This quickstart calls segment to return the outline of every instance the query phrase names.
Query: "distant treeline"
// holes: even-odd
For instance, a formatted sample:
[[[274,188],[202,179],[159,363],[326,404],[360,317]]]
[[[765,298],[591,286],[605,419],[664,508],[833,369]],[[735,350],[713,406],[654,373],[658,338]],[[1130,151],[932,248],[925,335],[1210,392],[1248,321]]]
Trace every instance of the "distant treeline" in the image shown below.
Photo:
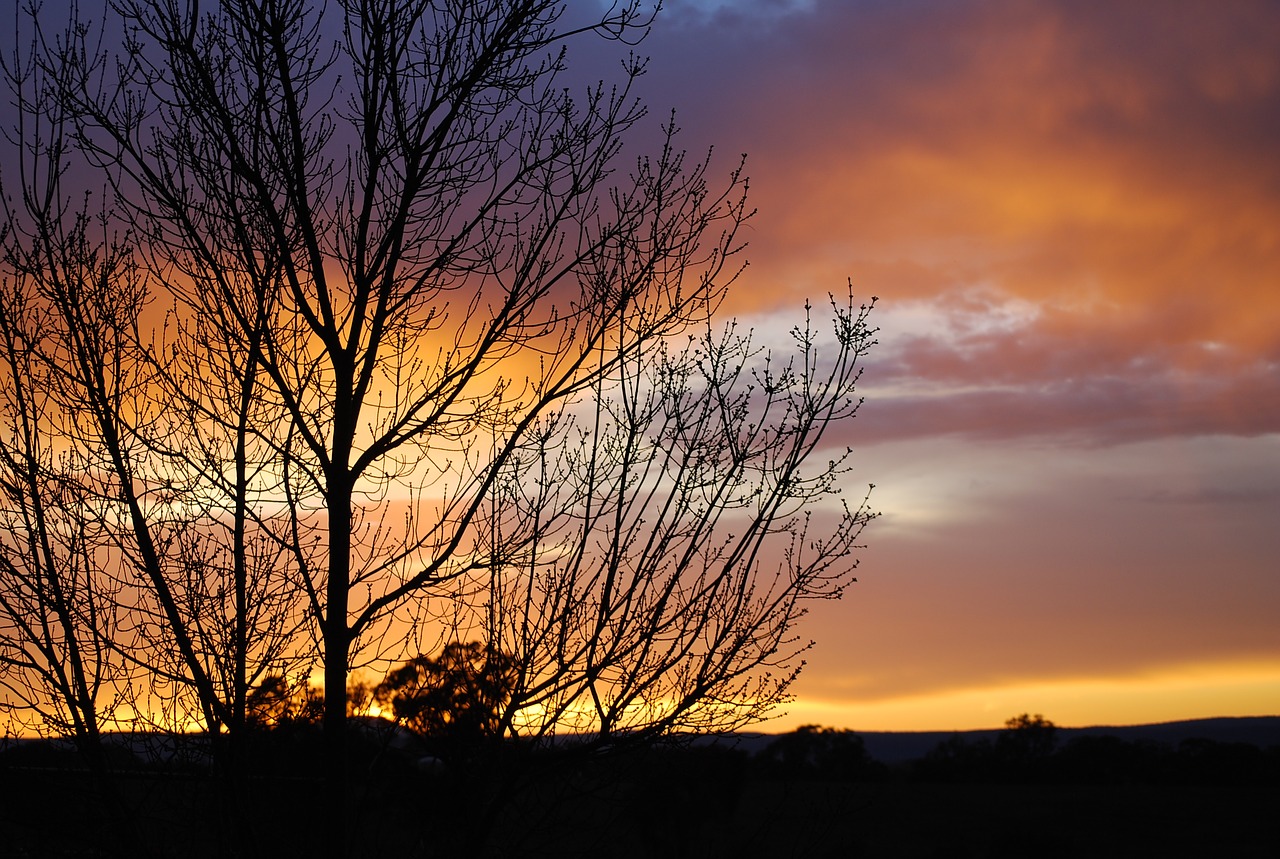
[[[773,781],[983,783],[1280,785],[1280,746],[1260,747],[1250,743],[1191,738],[1174,743],[1097,734],[1079,735],[1060,742],[1058,728],[1044,717],[1024,715],[1010,719],[995,737],[950,736],[916,760],[890,764],[875,759],[855,731],[810,725],[776,736],[752,753],[728,739],[691,738],[607,747],[570,741],[529,756],[511,742],[459,743],[424,735],[372,719],[354,720],[353,754],[360,768],[388,775],[437,774],[454,768],[521,767],[520,761],[537,769],[556,768],[556,759],[570,762],[577,772],[585,764],[602,777],[617,765],[630,778],[642,772],[655,777],[699,774],[702,779],[739,781],[747,777]],[[197,773],[208,765],[202,738],[139,735],[109,744],[111,761],[116,772],[165,770]],[[262,775],[317,776],[319,731],[312,725],[296,724],[262,731],[245,749],[254,760],[250,768]],[[79,758],[72,746],[58,741],[26,742],[0,746],[0,771],[10,768],[76,768]]]
[[[1025,714],[1008,720],[1004,729],[993,738],[966,738],[959,733],[941,742],[921,758],[891,767],[873,759],[855,732],[809,725],[776,738],[753,757],[752,765],[762,776],[852,781],[901,780],[949,783],[1171,784],[1280,785],[1280,746],[1260,747],[1253,744],[1190,737],[1175,744],[1145,739],[1130,740],[1108,735],[1080,735],[1060,743],[1057,728],[1050,720]]]
[[[849,838],[869,844],[864,855],[902,856],[900,840],[941,820],[975,846],[987,844],[992,834],[1044,833],[1058,818],[1044,797],[1073,797],[1078,852],[1057,855],[1089,855],[1098,832],[1146,837],[1152,820],[1167,820],[1170,807],[1186,825],[1166,841],[1193,851],[1159,855],[1208,855],[1201,830],[1212,832],[1220,815],[1233,815],[1238,836],[1251,843],[1261,838],[1255,805],[1272,803],[1280,784],[1280,748],[1194,738],[1173,744],[1089,734],[1061,741],[1056,726],[1041,717],[1021,716],[994,735],[947,738],[918,759],[889,764],[873,759],[862,737],[852,731],[810,725],[772,738],[570,738],[539,746],[471,734],[425,735],[381,719],[352,719],[348,764],[362,786],[348,798],[352,808],[377,808],[383,823],[364,833],[366,855],[607,855],[627,859],[661,855],[737,856],[776,854],[809,837],[816,855],[836,855]],[[166,857],[178,842],[192,859],[318,854],[325,844],[321,829],[280,823],[312,819],[323,777],[321,728],[305,720],[284,720],[261,726],[246,745],[243,775],[228,794],[206,735],[120,734],[106,738],[107,774],[90,770],[70,742],[53,740],[0,740],[0,832],[6,833],[5,855]],[[230,838],[224,825],[226,800],[254,810],[249,837]],[[1044,855],[1029,834],[1015,849],[975,855]],[[884,820],[861,812],[872,798]]]

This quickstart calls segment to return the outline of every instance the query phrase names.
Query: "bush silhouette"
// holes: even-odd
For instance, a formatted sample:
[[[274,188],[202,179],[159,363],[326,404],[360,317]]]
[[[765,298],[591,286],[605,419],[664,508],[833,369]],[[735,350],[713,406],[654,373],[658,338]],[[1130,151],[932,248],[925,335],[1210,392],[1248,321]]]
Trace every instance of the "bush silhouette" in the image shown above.
[[[473,741],[501,736],[502,718],[517,681],[517,668],[511,656],[478,642],[465,643],[455,642],[446,646],[438,657],[418,656],[393,669],[373,691],[373,698],[380,706],[390,709],[396,720],[427,736],[455,741]]]
[[[861,737],[852,731],[812,725],[805,725],[772,741],[760,754],[758,760],[766,773],[785,778],[815,778],[833,781],[878,780],[885,775],[884,766],[873,760],[867,751]]]

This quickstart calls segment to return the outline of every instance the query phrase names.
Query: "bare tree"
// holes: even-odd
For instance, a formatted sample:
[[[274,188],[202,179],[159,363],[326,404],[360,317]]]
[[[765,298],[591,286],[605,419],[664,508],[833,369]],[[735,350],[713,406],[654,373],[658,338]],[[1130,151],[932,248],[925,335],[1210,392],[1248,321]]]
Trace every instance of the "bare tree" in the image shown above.
[[[56,383],[37,346],[49,318],[27,294],[32,285],[26,277],[10,275],[0,287],[0,354],[3,360],[0,406],[4,426],[0,436],[0,657],[0,688],[6,692],[0,708],[29,731],[73,738],[94,768],[101,765],[101,733],[115,720],[116,703],[128,687],[129,670],[109,644],[119,630],[115,599],[118,586],[103,573],[103,535],[93,511],[93,498],[82,478],[80,453],[59,434],[68,426],[52,392]]]
[[[67,114],[28,56],[18,51],[0,59],[0,68],[17,107],[14,126],[5,129],[17,170],[7,170],[0,191],[0,400],[0,628],[0,685],[7,693],[0,706],[27,731],[74,738],[91,767],[102,768],[101,732],[115,723],[131,689],[129,660],[113,645],[124,632],[117,606],[122,583],[107,570],[112,530],[106,525],[81,420],[86,410],[69,379],[74,352],[96,353],[104,391],[121,370],[118,328],[109,325],[84,332],[70,332],[58,303],[93,313],[96,284],[111,283],[117,299],[128,307],[128,286],[114,254],[91,237],[94,222],[86,206],[76,207],[61,194]]]
[[[576,96],[566,84],[566,43],[589,32],[627,44],[642,38],[651,18],[630,0],[585,26],[560,28],[565,8],[553,0],[345,0],[315,8],[301,0],[117,0],[110,44],[83,22],[38,41],[38,67],[55,85],[79,168],[111,188],[110,225],[130,238],[129,277],[104,279],[108,287],[164,296],[174,307],[161,334],[131,340],[146,407],[129,411],[77,363],[137,579],[138,635],[165,637],[174,660],[155,672],[189,691],[209,731],[243,724],[250,691],[274,662],[315,652],[324,668],[329,844],[345,850],[344,745],[348,672],[475,640],[514,659],[518,676],[501,703],[501,730],[544,737],[569,727],[608,736],[732,728],[760,717],[785,697],[806,645],[793,632],[808,599],[836,597],[852,577],[851,553],[869,513],[837,502],[848,456],[823,453],[824,429],[854,416],[860,360],[873,341],[864,306],[834,302],[830,333],[808,321],[797,330],[794,358],[774,357],[711,320],[738,270],[739,229],[750,216],[741,165],[713,188],[709,159],[689,160],[677,147],[672,122],[656,155],[623,160],[623,139],[648,116],[630,92],[645,63],[631,55],[618,84],[589,86]],[[301,601],[315,651],[300,643],[295,599]],[[69,330],[103,325],[62,305]]]
[[[839,498],[852,452],[844,447],[823,457],[823,433],[833,423],[853,419],[862,402],[853,392],[874,333],[867,323],[870,306],[832,303],[833,328],[819,332],[810,321],[792,331],[796,354],[782,358],[752,346],[752,336],[729,327],[691,338],[678,349],[619,355],[611,370],[595,378],[588,409],[548,416],[505,466],[483,513],[491,568],[458,592],[457,603],[473,610],[461,625],[484,630],[483,639],[516,656],[522,670],[504,722],[511,732],[538,735],[570,728],[599,734],[611,743],[619,735],[726,731],[757,721],[783,701],[811,643],[797,638],[795,628],[808,600],[838,598],[851,579],[859,537],[872,516],[862,494],[851,505]]]
[[[264,405],[255,395],[259,374],[201,320],[170,315],[168,326],[148,333],[155,281],[138,266],[131,228],[110,213],[112,198],[75,188],[86,167],[73,158],[74,125],[65,93],[74,66],[42,63],[39,48],[3,57],[4,78],[16,109],[5,132],[11,148],[2,189],[4,222],[0,227],[0,355],[3,359],[5,439],[0,440],[0,482],[5,530],[0,555],[0,684],[11,692],[26,729],[74,737],[93,767],[102,768],[100,734],[107,729],[160,728],[171,731],[202,727],[212,739],[220,772],[234,779],[248,692],[266,671],[312,659],[308,648],[295,642],[304,622],[298,588],[282,571],[291,516],[269,515],[280,479],[266,474],[253,424]],[[238,831],[237,790],[223,790],[224,810]]]

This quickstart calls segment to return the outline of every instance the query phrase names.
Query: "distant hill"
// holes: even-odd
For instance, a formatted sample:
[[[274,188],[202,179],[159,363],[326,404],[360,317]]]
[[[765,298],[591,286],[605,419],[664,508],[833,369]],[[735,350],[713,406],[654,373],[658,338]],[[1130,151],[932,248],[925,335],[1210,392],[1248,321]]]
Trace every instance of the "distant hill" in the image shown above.
[[[1280,716],[1222,717],[1133,726],[1094,726],[1075,728],[1057,727],[1057,744],[1060,749],[1074,738],[1085,736],[1112,736],[1127,742],[1146,741],[1176,747],[1185,740],[1204,739],[1219,743],[1244,743],[1263,749],[1280,746]],[[208,750],[204,738],[199,735],[172,735],[161,733],[119,733],[106,736],[106,745],[119,758],[117,766],[127,759],[152,763],[202,765],[208,764]],[[969,743],[996,739],[1002,729],[958,731],[900,732],[855,731],[869,754],[876,761],[891,765],[922,759],[942,742],[957,737]],[[753,756],[761,752],[783,733],[742,732],[734,735],[695,738],[695,745],[731,746]],[[364,720],[366,730],[389,739],[391,747],[416,757],[422,755],[421,738],[381,720]],[[48,754],[60,755],[69,760],[77,760],[70,740],[25,739],[7,738],[0,746],[0,754],[25,748],[49,750]],[[18,759],[10,753],[9,761]],[[561,741],[573,742],[571,737]]]
[[[1187,739],[1204,739],[1226,743],[1246,743],[1262,748],[1280,745],[1280,716],[1259,717],[1223,717],[1134,726],[1094,726],[1078,728],[1059,727],[1057,735],[1059,746],[1078,736],[1113,736],[1126,741],[1142,740],[1163,743],[1175,746]],[[901,763],[921,758],[945,740],[957,736],[969,741],[996,738],[1001,729],[969,731],[893,732],[854,731],[861,737],[868,752],[873,758],[887,764]],[[767,746],[776,736],[772,734],[744,733],[738,737],[738,747],[749,753],[755,753]]]

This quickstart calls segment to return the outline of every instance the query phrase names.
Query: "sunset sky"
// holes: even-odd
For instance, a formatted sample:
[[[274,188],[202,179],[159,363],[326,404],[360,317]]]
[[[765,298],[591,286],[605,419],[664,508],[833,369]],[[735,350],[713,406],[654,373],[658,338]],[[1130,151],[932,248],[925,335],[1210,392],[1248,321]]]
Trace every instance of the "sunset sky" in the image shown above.
[[[871,731],[995,727],[1017,712],[1040,712],[1062,725],[1142,723],[1195,717],[1280,713],[1280,51],[1280,2],[953,1],[949,0],[670,0],[642,52],[653,58],[642,92],[659,117],[674,106],[690,150],[715,143],[724,168],[746,151],[757,216],[750,231],[749,269],[732,293],[730,310],[767,333],[793,325],[804,300],[842,292],[849,277],[860,296],[878,295],[879,345],[866,377],[864,413],[846,430],[882,518],[868,532],[859,581],[842,603],[819,606],[803,631],[818,641],[788,714],[769,729],[812,722]]]
[[[820,307],[829,293],[877,297],[878,343],[864,376],[864,410],[831,441],[856,451],[848,492],[854,502],[874,483],[873,506],[884,514],[866,532],[858,581],[842,602],[817,605],[798,633],[817,642],[787,713],[764,728],[779,732],[808,722],[867,731],[991,728],[1022,712],[1039,713],[1061,725],[1133,724],[1202,717],[1280,714],[1280,0],[664,0],[664,10],[637,52],[652,59],[637,92],[651,107],[654,128],[675,108],[683,145],[698,155],[715,145],[714,167],[726,176],[746,152],[755,217],[745,231],[749,266],[731,292],[724,311],[755,327],[761,340],[782,342],[809,298]],[[596,39],[574,44],[575,74],[617,77],[618,46]],[[570,22],[597,1],[570,0]]]

